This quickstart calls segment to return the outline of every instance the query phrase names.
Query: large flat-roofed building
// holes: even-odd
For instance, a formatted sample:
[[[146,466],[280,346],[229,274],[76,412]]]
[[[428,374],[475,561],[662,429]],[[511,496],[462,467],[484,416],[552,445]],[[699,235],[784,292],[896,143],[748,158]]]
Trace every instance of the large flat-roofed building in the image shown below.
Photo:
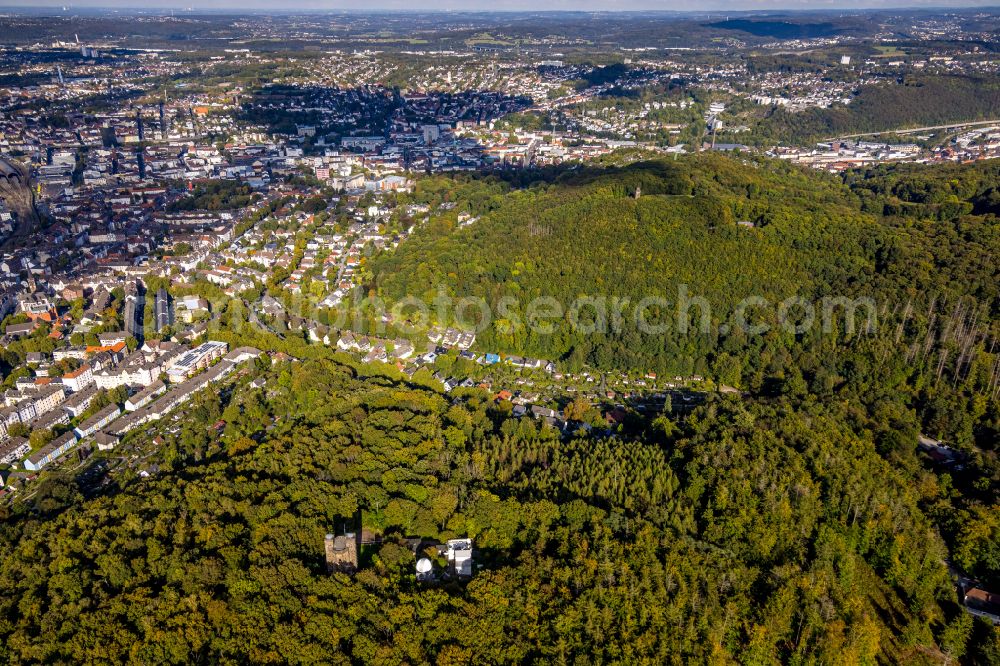
[[[125,343],[129,334],[125,331],[115,331],[111,332],[106,332],[97,334],[100,346],[105,347],[112,347],[120,342]]]
[[[173,382],[179,382],[206,368],[215,360],[224,356],[229,348],[226,342],[208,341],[184,354],[168,369],[168,378]]]

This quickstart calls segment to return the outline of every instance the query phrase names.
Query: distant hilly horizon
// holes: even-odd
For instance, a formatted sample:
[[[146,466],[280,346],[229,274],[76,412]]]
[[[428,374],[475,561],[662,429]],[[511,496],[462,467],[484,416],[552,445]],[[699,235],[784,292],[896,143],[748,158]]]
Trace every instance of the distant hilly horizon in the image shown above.
[[[918,12],[957,11],[1000,11],[1000,5],[992,0],[985,2],[941,2],[937,0],[904,4],[891,1],[879,2],[814,3],[809,0],[789,4],[780,2],[760,7],[749,7],[744,4],[728,7],[723,4],[703,6],[696,10],[679,7],[656,7],[644,2],[572,2],[568,0],[552,0],[550,8],[538,9],[520,0],[467,6],[462,2],[447,0],[417,6],[413,3],[394,0],[370,3],[363,10],[345,4],[310,0],[276,8],[266,0],[251,0],[244,2],[229,0],[211,0],[207,3],[167,2],[116,0],[100,0],[66,3],[55,0],[39,0],[27,5],[0,4],[0,11],[31,14],[62,8],[64,14],[113,12],[135,14],[184,12],[194,14],[284,14],[307,13],[371,14],[376,13],[519,14],[532,15],[609,13],[614,14],[653,14],[689,17],[714,16],[719,14],[768,16],[793,15],[913,11]]]

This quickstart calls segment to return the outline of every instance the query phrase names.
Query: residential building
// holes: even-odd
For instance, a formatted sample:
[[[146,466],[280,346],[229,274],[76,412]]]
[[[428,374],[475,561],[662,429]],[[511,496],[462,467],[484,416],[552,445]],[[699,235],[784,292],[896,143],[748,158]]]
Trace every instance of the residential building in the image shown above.
[[[77,426],[74,430],[78,438],[83,439],[93,434],[111,422],[121,414],[121,411],[117,405],[108,405],[100,410],[95,414]]]
[[[130,397],[125,403],[125,410],[128,412],[133,412],[151,402],[153,398],[160,395],[165,392],[166,388],[164,382],[160,380],[156,380],[144,389]]]
[[[56,438],[25,459],[24,466],[26,470],[36,471],[55,461],[69,450],[77,443],[77,439],[76,435],[72,430]]]
[[[12,464],[24,458],[31,450],[31,446],[28,440],[22,437],[14,437],[0,446],[0,464]]]
[[[225,342],[209,341],[184,354],[166,371],[171,382],[180,382],[194,374],[198,371],[206,368],[215,360],[226,354],[228,346]]]
[[[70,419],[68,413],[62,409],[55,409],[40,415],[29,424],[29,428],[33,431],[38,430],[49,430],[58,425],[68,424]]]
[[[61,406],[72,418],[77,418],[89,408],[97,394],[97,387],[92,385],[72,395],[63,402]]]
[[[65,400],[65,392],[63,386],[55,384],[49,384],[41,387],[36,393],[33,399],[37,418],[57,408]]]
[[[95,443],[98,449],[102,451],[112,450],[119,442],[119,436],[102,431],[99,432],[95,433],[93,437]]]
[[[84,364],[76,370],[70,372],[63,376],[62,380],[64,385],[70,390],[74,392],[78,392],[95,383],[93,371],[89,364]]]

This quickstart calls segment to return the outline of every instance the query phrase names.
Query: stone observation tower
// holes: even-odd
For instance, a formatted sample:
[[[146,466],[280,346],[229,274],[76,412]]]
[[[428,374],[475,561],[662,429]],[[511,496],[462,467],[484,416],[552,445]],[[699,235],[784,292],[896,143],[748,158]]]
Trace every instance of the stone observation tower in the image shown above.
[[[325,536],[325,554],[328,572],[340,571],[347,573],[353,573],[358,570],[359,556],[359,541],[357,533],[348,533],[337,536],[331,533]]]

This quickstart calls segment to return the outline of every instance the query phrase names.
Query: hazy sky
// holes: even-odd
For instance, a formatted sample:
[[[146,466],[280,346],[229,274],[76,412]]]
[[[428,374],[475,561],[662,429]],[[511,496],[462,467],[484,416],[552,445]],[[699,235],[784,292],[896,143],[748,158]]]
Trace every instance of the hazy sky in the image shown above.
[[[0,6],[11,8],[22,7],[68,7],[71,12],[73,8],[93,7],[136,8],[191,8],[195,10],[237,10],[242,9],[288,11],[300,8],[358,11],[375,10],[417,10],[488,11],[603,10],[608,11],[640,10],[724,11],[790,9],[841,9],[919,7],[987,7],[1000,5],[1000,0],[703,0],[698,2],[669,0],[531,0],[367,0],[363,2],[347,0],[196,0],[76,0],[72,2],[61,0],[0,0]]]

